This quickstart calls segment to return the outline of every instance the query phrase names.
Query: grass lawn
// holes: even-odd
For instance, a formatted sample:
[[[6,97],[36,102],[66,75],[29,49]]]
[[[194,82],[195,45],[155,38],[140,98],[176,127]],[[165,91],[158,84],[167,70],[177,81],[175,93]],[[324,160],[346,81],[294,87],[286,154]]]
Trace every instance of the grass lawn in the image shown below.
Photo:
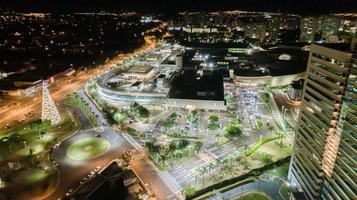
[[[259,95],[263,102],[267,104],[269,101],[269,94],[267,93],[260,93]]]
[[[2,133],[0,141],[0,176],[9,185],[18,183],[25,184],[33,184],[42,183],[41,181],[51,178],[51,176],[54,172],[52,164],[49,160],[48,151],[53,145],[72,134],[77,129],[79,124],[72,118],[70,113],[63,109],[59,109],[62,119],[62,121],[58,124],[53,126],[49,124],[43,123],[39,120],[32,121],[18,126],[13,130]],[[15,168],[9,168],[8,163],[10,162],[15,163]]]
[[[233,189],[242,185],[247,184],[256,180],[258,179],[255,177],[248,177],[248,178],[238,182],[232,183],[234,184],[229,184],[221,187],[221,188],[215,190],[220,192],[223,193]],[[215,193],[212,191],[210,191],[200,196],[195,198],[195,200],[203,200],[208,198],[212,196]],[[192,185],[191,187],[193,187]]]
[[[93,137],[89,137],[80,140],[70,145],[67,150],[67,156],[72,159],[75,160],[85,160],[92,159],[104,154],[110,147],[110,146],[109,142],[102,138]]]
[[[41,153],[45,153],[45,150],[49,149],[56,143],[74,132],[78,128],[78,124],[71,118],[68,112],[64,110],[60,110],[62,121],[60,124],[53,126],[46,124],[42,123],[39,119],[19,126],[14,129],[3,134],[0,140],[0,157],[2,161],[13,160],[21,159],[21,157],[28,156],[31,148],[33,155],[37,155]]]
[[[286,199],[290,199],[289,198],[291,194],[291,190],[290,186],[286,183],[285,183],[280,187],[280,191],[279,191],[282,196]]]
[[[50,174],[52,173],[47,173],[45,170],[37,168],[33,168],[28,170],[27,169],[25,176],[26,182],[31,183],[33,183],[44,179]]]
[[[286,179],[288,174],[289,167],[289,163],[284,163],[284,164],[273,168],[266,171],[267,174],[269,174],[277,176],[283,179]]]
[[[250,192],[243,194],[234,199],[235,200],[271,200],[271,198],[264,194],[256,192]]]
[[[263,127],[264,125],[265,124],[261,121],[263,120],[256,120],[256,124],[259,129]]]

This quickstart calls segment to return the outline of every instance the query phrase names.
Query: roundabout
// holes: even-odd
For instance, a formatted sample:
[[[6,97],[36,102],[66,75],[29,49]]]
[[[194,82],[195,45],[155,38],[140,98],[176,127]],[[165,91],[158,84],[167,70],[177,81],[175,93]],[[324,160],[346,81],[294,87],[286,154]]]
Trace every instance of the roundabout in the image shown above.
[[[109,142],[106,140],[102,138],[92,137],[87,137],[82,139],[81,139],[73,143],[67,148],[66,155],[73,160],[89,160],[100,156],[104,154],[109,150],[110,146]]]

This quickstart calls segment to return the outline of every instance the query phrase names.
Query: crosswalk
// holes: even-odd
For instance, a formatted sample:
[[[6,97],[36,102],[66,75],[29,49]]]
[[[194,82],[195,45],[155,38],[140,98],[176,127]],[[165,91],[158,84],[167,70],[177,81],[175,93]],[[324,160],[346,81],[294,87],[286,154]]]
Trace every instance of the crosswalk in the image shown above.
[[[142,150],[142,146],[134,139],[130,135],[126,133],[122,133],[122,135],[134,148],[138,150]]]
[[[132,155],[131,156],[131,161],[133,161],[131,162],[136,161],[141,159],[145,156],[144,153],[136,153]]]
[[[173,193],[177,193],[179,192],[183,189],[175,180],[167,171],[163,171],[158,173],[159,176],[168,187]]]

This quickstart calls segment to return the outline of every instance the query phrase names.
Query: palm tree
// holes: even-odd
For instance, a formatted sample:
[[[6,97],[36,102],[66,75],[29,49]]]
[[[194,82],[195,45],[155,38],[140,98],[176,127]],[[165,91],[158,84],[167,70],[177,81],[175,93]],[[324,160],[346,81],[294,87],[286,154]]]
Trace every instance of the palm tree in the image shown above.
[[[176,142],[173,140],[172,140],[169,145],[169,150],[170,152],[174,152],[177,148]]]
[[[281,133],[279,141],[280,147],[281,148],[282,148],[283,140],[284,135],[285,134]]]
[[[195,147],[196,152],[198,153],[199,152],[203,145],[204,144],[200,141],[196,141],[194,145]]]
[[[160,154],[160,158],[161,158],[163,164],[165,164],[166,158],[167,157],[166,154]]]
[[[10,132],[12,133],[9,133],[7,137],[8,141],[8,146],[11,153],[12,151],[12,143],[16,143],[17,141],[17,134],[14,132]]]
[[[34,153],[32,148],[30,148],[29,151],[29,155],[28,155],[31,161],[31,163],[32,167],[34,163],[33,162],[33,157],[34,157],[33,153]]]
[[[192,151],[196,148],[194,147],[196,146],[190,145],[187,146],[188,155],[190,156]]]
[[[214,161],[215,163],[215,160],[213,160],[209,163],[208,168],[208,174],[210,174],[212,169],[214,169],[215,165]]]
[[[247,170],[248,166],[247,160],[245,155],[243,155],[241,160],[241,164],[245,170],[246,168]]]
[[[216,144],[218,145],[220,137],[221,130],[220,132],[220,130],[216,132],[218,133],[215,135],[216,139]]]
[[[199,170],[199,175],[204,182],[204,167],[201,167],[197,170]]]
[[[191,169],[191,173],[194,175],[195,179],[195,184],[197,184],[197,177],[200,173],[200,172],[198,167],[195,167]]]
[[[183,151],[181,149],[177,149],[177,151],[176,149],[174,153],[177,154],[175,155],[181,158],[183,154]],[[176,156],[176,158],[177,158],[177,157]]]
[[[273,126],[269,125],[268,127],[270,137],[273,130],[274,130]]]

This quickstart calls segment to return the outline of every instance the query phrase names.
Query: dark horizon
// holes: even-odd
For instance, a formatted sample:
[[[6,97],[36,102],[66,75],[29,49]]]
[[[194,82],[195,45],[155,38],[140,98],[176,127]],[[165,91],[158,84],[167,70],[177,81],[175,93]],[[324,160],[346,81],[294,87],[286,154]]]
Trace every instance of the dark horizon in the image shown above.
[[[208,11],[233,10],[256,11],[291,13],[306,15],[313,14],[340,13],[357,12],[357,0],[302,0],[298,1],[294,0],[242,0],[238,1],[230,0],[221,0],[217,1],[211,0],[60,0],[53,2],[46,0],[2,0],[0,3],[0,8],[5,10],[48,12],[97,12],[101,11],[118,12],[125,10],[135,11],[145,13],[157,13],[172,14],[183,11]]]

